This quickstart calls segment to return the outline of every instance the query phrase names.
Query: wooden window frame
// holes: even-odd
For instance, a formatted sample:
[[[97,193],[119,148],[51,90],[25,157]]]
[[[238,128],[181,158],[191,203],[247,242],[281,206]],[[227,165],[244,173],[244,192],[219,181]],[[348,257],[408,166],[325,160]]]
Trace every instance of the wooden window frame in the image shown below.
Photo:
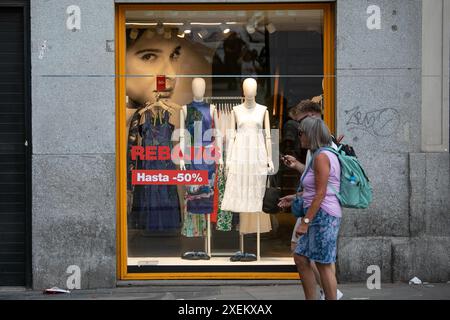
[[[126,79],[125,74],[125,57],[124,50],[126,46],[125,31],[125,12],[129,10],[164,11],[172,10],[181,11],[215,11],[225,10],[229,11],[240,10],[323,10],[324,14],[323,34],[324,38],[324,59],[323,63],[324,69],[324,106],[331,106],[325,110],[324,119],[331,131],[335,132],[335,22],[335,5],[331,3],[288,3],[279,4],[275,3],[255,4],[135,4],[116,4],[116,11],[116,123],[116,153],[117,237],[117,277],[121,280],[176,279],[298,279],[299,275],[295,272],[197,272],[193,273],[179,272],[128,273],[127,232],[126,219],[127,213],[126,181],[127,177],[126,166],[126,120],[125,111],[126,105],[125,98],[126,94],[125,85]]]

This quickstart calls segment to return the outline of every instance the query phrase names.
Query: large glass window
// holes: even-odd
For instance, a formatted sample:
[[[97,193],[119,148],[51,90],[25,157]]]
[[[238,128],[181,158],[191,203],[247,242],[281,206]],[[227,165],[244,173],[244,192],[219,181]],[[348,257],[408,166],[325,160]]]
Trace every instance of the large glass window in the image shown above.
[[[321,105],[325,113],[334,106],[324,103],[324,87],[329,87],[329,79],[324,77],[324,17],[326,10],[321,8],[269,8],[258,11],[255,6],[242,6],[229,11],[226,6],[211,6],[192,11],[173,7],[166,9],[134,6],[123,11],[123,47],[119,48],[125,75],[122,86],[124,105],[121,140],[123,157],[126,161],[126,212],[122,215],[126,262],[128,272],[235,271],[294,271],[291,249],[291,237],[296,218],[287,210],[267,214],[261,208],[268,175],[276,178],[269,181],[280,186],[283,195],[295,193],[299,178],[299,173],[283,166],[279,161],[280,153],[291,153],[303,162],[306,153],[299,148],[299,142],[292,128],[289,110],[305,99],[313,99]]]

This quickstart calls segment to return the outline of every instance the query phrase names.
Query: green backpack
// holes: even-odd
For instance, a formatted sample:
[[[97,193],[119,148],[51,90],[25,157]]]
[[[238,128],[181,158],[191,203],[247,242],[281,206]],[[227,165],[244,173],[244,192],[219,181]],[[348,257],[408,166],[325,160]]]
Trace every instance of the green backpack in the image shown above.
[[[336,150],[330,147],[326,147],[319,150],[326,150],[336,154],[339,160],[341,168],[340,185],[340,192],[338,192],[330,185],[331,190],[335,193],[342,207],[350,208],[363,209],[368,207],[372,200],[372,188],[368,178],[357,158],[346,154],[340,147]]]

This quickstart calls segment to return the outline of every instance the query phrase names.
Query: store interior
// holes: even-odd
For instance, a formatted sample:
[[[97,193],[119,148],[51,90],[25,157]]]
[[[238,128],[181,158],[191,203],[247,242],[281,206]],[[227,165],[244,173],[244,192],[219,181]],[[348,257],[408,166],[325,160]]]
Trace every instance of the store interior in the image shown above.
[[[266,107],[271,129],[276,133],[272,138],[272,159],[275,165],[277,180],[283,195],[295,193],[300,174],[280,164],[279,156],[283,151],[283,125],[289,120],[288,109],[295,106],[302,100],[322,96],[323,54],[323,10],[303,10],[171,11],[126,10],[126,65],[127,137],[130,142],[131,133],[135,132],[137,139],[142,138],[143,127],[133,127],[135,114],[155,99],[155,86],[157,76],[164,75],[165,85],[162,96],[176,110],[170,118],[165,119],[172,131],[180,127],[180,109],[193,101],[192,81],[196,78],[204,79],[206,85],[204,101],[215,105],[218,119],[228,119],[232,109],[244,101],[243,81],[248,78],[256,79],[257,86],[256,102]],[[131,185],[128,170],[127,205],[127,217],[128,265],[224,265],[229,266],[245,264],[270,265],[292,265],[291,237],[296,218],[287,210],[271,214],[253,213],[252,219],[260,214],[259,223],[263,220],[266,226],[257,228],[254,223],[243,231],[241,212],[231,212],[227,217],[226,226],[219,225],[220,215],[216,205],[214,215],[202,214],[203,218],[195,232],[186,231],[185,210],[186,186],[173,186],[160,197],[172,197],[173,203],[178,202],[171,212],[175,217],[170,221],[149,222],[154,215],[150,212],[140,212],[136,203],[149,190]],[[256,259],[238,261],[230,259],[239,251],[255,255]],[[208,258],[184,259],[186,252],[205,252]],[[215,186],[214,193],[224,192]]]

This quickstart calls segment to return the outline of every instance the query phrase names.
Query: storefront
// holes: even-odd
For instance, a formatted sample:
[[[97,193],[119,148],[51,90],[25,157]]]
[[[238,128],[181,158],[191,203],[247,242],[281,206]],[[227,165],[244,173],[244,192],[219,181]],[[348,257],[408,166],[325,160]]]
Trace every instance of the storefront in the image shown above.
[[[416,276],[427,281],[448,281],[449,222],[448,73],[449,67],[448,0],[381,0],[279,1],[219,0],[212,4],[201,1],[109,0],[46,1],[30,0],[29,17],[22,18],[17,10],[7,10],[18,19],[0,31],[0,41],[8,41],[0,55],[16,60],[0,63],[6,75],[1,82],[0,161],[0,277],[2,284],[30,282],[34,288],[106,288],[141,280],[253,279],[258,280],[298,279],[290,249],[294,218],[289,212],[261,213],[261,192],[265,187],[265,180],[254,185],[241,183],[240,177],[249,172],[226,166],[228,157],[237,160],[265,159],[264,168],[277,170],[283,194],[293,194],[299,175],[283,167],[278,159],[284,151],[289,108],[308,98],[321,104],[323,117],[333,134],[345,136],[344,142],[353,146],[373,185],[373,202],[367,210],[344,209],[337,249],[337,272],[339,281],[366,281],[368,266],[379,266],[381,282],[404,281]],[[237,120],[250,132],[261,129],[253,142],[241,140],[228,150],[233,137],[238,141],[238,131],[229,133],[232,109],[237,109]],[[204,151],[218,148],[217,164],[180,162],[180,147],[183,156],[198,153],[200,161],[206,160]],[[31,69],[17,60],[24,46],[30,50]],[[238,104],[251,105],[255,96],[255,117],[249,117]],[[4,158],[5,150],[19,150],[22,158]],[[30,19],[30,45],[23,31]],[[31,93],[27,99],[27,74],[31,77]],[[26,112],[17,112],[18,102],[19,96]],[[9,6],[28,1],[3,0]],[[21,79],[11,83],[11,72]],[[9,272],[17,272],[13,282]],[[211,136],[203,129],[213,129]]]
[[[279,178],[291,174],[295,177],[283,185],[285,195],[294,192],[297,181],[294,172],[288,172],[279,161],[283,138],[283,125],[289,118],[286,111],[304,99],[319,98],[324,108],[324,119],[334,129],[334,9],[332,4],[325,4],[121,5],[117,6],[117,64],[119,77],[117,82],[118,98],[117,120],[118,128],[118,200],[119,273],[121,279],[298,279],[291,255],[290,238],[295,221],[290,211],[268,214],[259,209],[263,198],[251,195],[256,185],[246,186],[246,181],[232,182],[226,166],[227,146],[236,138],[241,145],[255,142],[249,137],[235,138],[231,117],[242,117],[234,107],[247,104],[242,81],[252,77],[257,88],[256,101],[265,112],[271,144],[269,157],[275,166],[274,171]],[[194,171],[186,177],[177,160],[158,157],[162,145],[174,155],[181,137],[191,134],[194,142],[194,122],[202,120],[202,135],[210,128],[217,127],[214,137],[216,145],[220,134],[222,158],[208,166],[204,160],[197,166],[193,160],[187,168],[193,170],[200,168],[209,172],[207,185],[182,183],[185,178],[199,180]],[[172,176],[180,174],[181,180],[168,186],[162,180],[154,184],[138,184],[133,170],[173,170]],[[268,152],[268,146],[254,144],[232,152],[248,165],[245,150]],[[195,80],[205,86],[199,101],[195,103]],[[234,202],[227,207],[235,210],[221,210],[222,202]],[[185,119],[182,125],[193,130],[180,131],[180,118]],[[209,115],[194,115],[203,108],[207,108]],[[137,158],[136,150],[143,151]],[[249,212],[238,212],[246,207]]]

